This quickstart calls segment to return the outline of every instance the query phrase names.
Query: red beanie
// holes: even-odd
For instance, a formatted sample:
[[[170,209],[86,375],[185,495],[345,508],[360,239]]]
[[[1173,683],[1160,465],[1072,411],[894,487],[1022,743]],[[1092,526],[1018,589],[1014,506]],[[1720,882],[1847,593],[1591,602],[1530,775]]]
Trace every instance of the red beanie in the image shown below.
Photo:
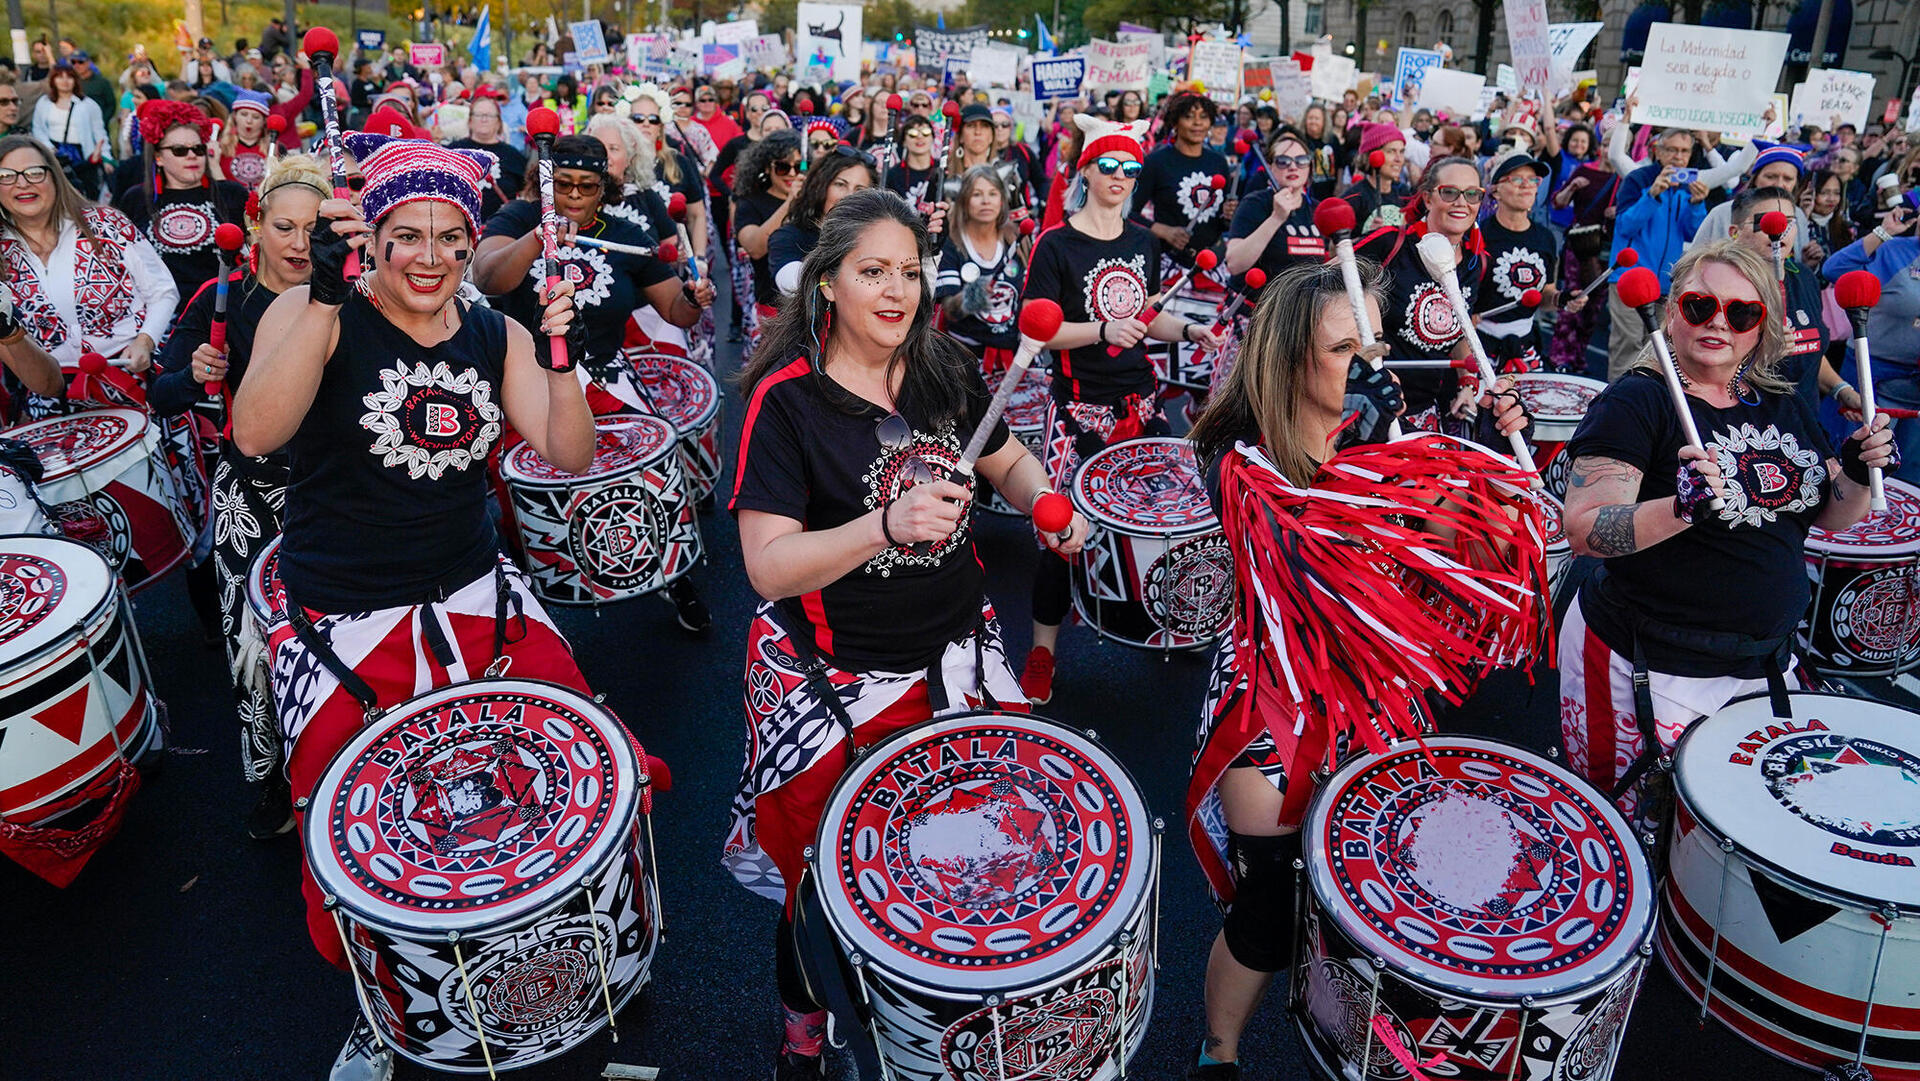
[[[1076,162],[1076,170],[1083,169],[1102,154],[1125,153],[1133,155],[1136,160],[1144,161],[1145,154],[1143,143],[1149,123],[1144,120],[1123,124],[1109,121],[1084,113],[1076,113],[1074,121],[1081,128],[1085,142]]]

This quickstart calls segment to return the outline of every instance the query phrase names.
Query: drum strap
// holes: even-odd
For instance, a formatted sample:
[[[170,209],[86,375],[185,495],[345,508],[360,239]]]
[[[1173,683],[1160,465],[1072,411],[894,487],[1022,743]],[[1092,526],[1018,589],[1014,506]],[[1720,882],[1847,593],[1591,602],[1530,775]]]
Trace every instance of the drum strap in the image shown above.
[[[814,696],[821,701],[832,717],[844,729],[850,758],[855,752],[854,725],[827,673],[827,667],[813,648],[807,636],[800,633],[791,623],[778,604],[766,606],[767,615],[786,635],[792,647],[795,659]]]
[[[377,695],[363,679],[341,660],[328,643],[321,637],[301,606],[289,600],[287,607],[289,622],[301,644],[336,678],[342,687],[360,704],[370,719],[380,714]]]
[[[1643,749],[1608,795],[1618,803],[1663,756],[1650,687],[1650,677],[1641,636],[1636,629],[1631,657],[1633,669],[1632,676],[1635,716],[1643,741]],[[1771,706],[1775,715],[1782,718],[1790,717],[1792,713],[1780,657],[1769,654],[1765,660],[1765,672]]]

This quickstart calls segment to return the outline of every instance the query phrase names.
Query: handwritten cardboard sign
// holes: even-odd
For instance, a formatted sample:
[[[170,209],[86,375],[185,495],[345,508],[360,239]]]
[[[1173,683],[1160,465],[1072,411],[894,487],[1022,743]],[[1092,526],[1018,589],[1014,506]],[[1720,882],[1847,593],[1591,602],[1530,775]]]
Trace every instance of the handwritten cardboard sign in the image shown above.
[[[1766,132],[1765,115],[1786,54],[1789,34],[1660,23],[1651,26],[1638,87],[1638,106],[1630,120],[1638,124],[1716,131],[1732,138],[1749,140]]]
[[[1809,72],[1808,80],[1795,86],[1791,96],[1789,114],[1793,129],[1808,123],[1830,130],[1836,123],[1851,124],[1858,130],[1864,128],[1873,103],[1876,79],[1872,74],[1836,69],[1817,69]]]

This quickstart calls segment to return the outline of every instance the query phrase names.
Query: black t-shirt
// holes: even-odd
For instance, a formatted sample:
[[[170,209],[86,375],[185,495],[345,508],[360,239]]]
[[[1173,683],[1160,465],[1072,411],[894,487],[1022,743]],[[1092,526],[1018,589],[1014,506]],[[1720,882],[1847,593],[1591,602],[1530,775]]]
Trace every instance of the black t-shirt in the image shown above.
[[[680,178],[678,182],[667,181],[664,165],[658,168],[658,177],[653,186],[663,204],[669,201],[673,192],[681,193],[689,205],[705,202],[707,197],[706,186],[695,160],[682,152],[670,148],[665,153],[671,153],[677,161]]]
[[[1302,205],[1290,214],[1270,239],[1255,265],[1271,279],[1289,267],[1301,262],[1318,264],[1325,261],[1331,250],[1329,243],[1314,225],[1312,200],[1303,200]],[[1236,211],[1228,235],[1231,239],[1251,236],[1270,217],[1275,193],[1269,188],[1243,196]],[[1244,287],[1244,274],[1233,278],[1232,288],[1238,290]]]
[[[720,148],[708,177],[710,182],[722,191],[731,191],[734,167],[738,159],[752,144],[750,137],[743,133],[734,137]]]
[[[329,614],[361,612],[432,600],[489,572],[496,563],[497,543],[488,508],[487,456],[499,441],[505,420],[502,392],[507,346],[506,316],[486,308],[466,306],[459,329],[446,342],[425,347],[392,325],[360,291],[352,290],[340,314],[341,333],[311,405],[288,448],[292,462],[280,569],[290,594],[298,604]]]
[[[1001,242],[996,251],[977,253],[963,236],[948,237],[943,245],[934,290],[936,301],[962,294],[969,284],[969,272],[973,275],[973,289],[984,293],[985,309],[977,313],[964,312],[949,320],[947,330],[956,337],[970,344],[1012,349],[1018,347],[1017,311],[1026,271],[1015,245]],[[966,266],[976,267],[974,272],[965,271]]]
[[[496,157],[488,185],[482,191],[482,221],[490,218],[506,204],[516,199],[521,192],[528,166],[526,155],[506,142],[481,143],[471,139],[465,139],[448,144],[450,148],[479,150],[491,153]]]
[[[1227,191],[1210,186],[1213,175],[1227,176],[1230,168],[1223,154],[1204,147],[1197,156],[1187,156],[1171,143],[1148,153],[1135,193],[1142,210],[1151,206],[1151,223],[1187,228],[1192,236],[1184,252],[1166,248],[1166,253],[1183,266],[1190,266],[1197,251],[1213,247],[1220,240],[1228,224],[1222,213]],[[1150,220],[1138,211],[1132,221],[1144,225]]]
[[[1824,322],[1820,282],[1816,275],[1796,262],[1788,260],[1786,264],[1785,298],[1783,316],[1786,328],[1788,348],[1782,363],[1782,376],[1798,385],[1800,394],[1809,407],[1818,412],[1820,397],[1818,375],[1828,340],[1827,330]]]
[[[625,222],[638,228],[647,238],[645,245],[657,245],[662,239],[677,238],[677,230],[670,216],[666,201],[654,187],[626,185],[620,202],[603,203],[601,212],[603,216]]]
[[[914,423],[914,438],[906,447],[882,448],[876,426],[889,415],[878,406],[847,394],[803,357],[767,375],[752,390],[741,438],[732,511],[753,510],[792,518],[814,531],[836,528],[869,513],[911,486],[906,472],[917,458],[937,474],[957,461],[990,399],[978,369],[968,371],[969,400],[962,415],[935,428],[921,420],[912,402],[900,401],[900,414]],[[959,527],[945,541],[922,554],[905,547],[889,548],[823,589],[778,602],[788,626],[812,629],[814,649],[843,669],[915,672],[930,665],[943,647],[970,632],[979,622],[985,574],[973,548],[969,515],[962,515]],[[1004,445],[1009,430],[999,421],[983,452],[990,455]]]
[[[1094,239],[1065,222],[1041,235],[1031,255],[1023,298],[1048,298],[1059,304],[1066,322],[1111,322],[1140,316],[1160,287],[1158,243],[1146,229],[1128,223],[1114,240]],[[1156,378],[1143,341],[1111,358],[1103,343],[1058,352],[1052,384],[1055,399],[1112,405],[1129,395],[1154,393]]]
[[[644,290],[674,276],[672,269],[656,258],[564,243],[556,253],[565,277],[575,285],[573,297],[578,316],[586,320],[587,338],[584,357],[579,359],[595,377],[606,381],[606,374],[618,361],[628,319],[634,310],[648,303]],[[494,305],[538,336],[539,330],[538,284],[546,280],[544,258],[536,258],[528,275],[510,293],[492,299]],[[528,200],[515,200],[487,222],[484,238],[497,236],[517,239],[540,227],[540,207]],[[598,217],[593,225],[580,231],[578,235],[644,247],[650,240],[637,226],[610,217]]]
[[[1399,230],[1381,230],[1357,244],[1357,254],[1384,264],[1388,274],[1389,298],[1382,310],[1381,342],[1389,346],[1391,359],[1447,359],[1464,332],[1444,289],[1428,274],[1417,253],[1417,237]],[[1408,413],[1417,413],[1438,402],[1444,409],[1458,384],[1457,374],[1451,369],[1408,369],[1397,373],[1404,389]],[[1470,247],[1464,250],[1456,276],[1470,311],[1477,296],[1483,263]]]
[[[911,206],[917,208],[922,204],[930,201],[929,193],[937,169],[930,163],[926,169],[913,169],[904,160],[887,167],[884,186],[899,195]]]
[[[786,200],[762,192],[733,202],[733,222],[736,236],[745,227],[763,225],[777,213]],[[774,281],[771,259],[771,236],[769,236],[769,255],[750,259],[753,278],[754,295],[756,303],[769,306],[779,306],[780,292]]]
[[[1501,225],[1496,216],[1488,216],[1479,223],[1486,250],[1484,276],[1473,310],[1481,312],[1519,301],[1528,289],[1541,290],[1557,279],[1558,243],[1548,225],[1529,219],[1527,229],[1515,231]],[[1481,323],[1482,337],[1510,338],[1531,333],[1535,310],[1521,306]]]
[[[780,270],[790,263],[802,263],[818,243],[819,229],[805,229],[791,223],[791,214],[789,222],[774,232],[769,239],[767,263],[771,276],[777,279]],[[767,303],[776,303],[780,294],[777,285]]]
[[[210,336],[218,282],[208,281],[183,305],[155,362],[156,375],[149,386],[148,405],[157,416],[173,416],[208,401],[206,385],[192,379],[191,362],[193,351],[210,340]],[[277,295],[244,271],[236,270],[230,275],[227,320],[227,350],[229,370],[225,381],[229,394],[236,392],[246,373],[257,324]]]
[[[1414,192],[1406,184],[1396,181],[1389,192],[1383,195],[1370,180],[1362,179],[1339,194],[1353,206],[1360,235],[1380,227],[1404,224],[1404,205]]]
[[[1690,395],[1686,399],[1707,449],[1727,478],[1731,495],[1717,525],[1701,522],[1641,552],[1606,559],[1607,588],[1583,587],[1582,608],[1589,624],[1612,649],[1630,655],[1633,637],[1622,613],[1606,600],[1615,596],[1655,620],[1677,626],[1763,638],[1790,633],[1806,611],[1810,590],[1803,557],[1805,536],[1831,494],[1825,463],[1834,454],[1813,414],[1796,395],[1761,394],[1761,404],[1718,409]],[[1635,500],[1667,500],[1675,495],[1678,451],[1686,440],[1664,381],[1652,373],[1633,369],[1597,398],[1566,449],[1571,459],[1603,457],[1620,461],[1644,473]],[[1760,675],[1760,662],[1717,660],[1643,639],[1650,669],[1682,675]]]
[[[214,237],[219,224],[230,223],[244,226],[243,215],[248,192],[243,185],[221,179],[208,186],[164,191],[155,197],[146,183],[128,190],[115,202],[160,254],[176,284],[182,302],[219,274],[219,253]]]

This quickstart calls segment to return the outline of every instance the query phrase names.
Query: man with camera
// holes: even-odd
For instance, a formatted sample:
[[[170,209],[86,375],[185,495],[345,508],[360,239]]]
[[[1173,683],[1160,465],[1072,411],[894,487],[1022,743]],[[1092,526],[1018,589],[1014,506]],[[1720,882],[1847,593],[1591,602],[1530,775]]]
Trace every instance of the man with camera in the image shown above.
[[[1689,165],[1696,144],[1693,132],[1671,128],[1658,136],[1651,161],[1622,178],[1616,200],[1615,234],[1612,249],[1615,263],[1621,250],[1630,247],[1637,251],[1640,265],[1654,269],[1664,289],[1670,284],[1670,270],[1706,217],[1709,187]],[[1608,305],[1610,321],[1608,380],[1617,379],[1634,365],[1646,341],[1646,332],[1637,312],[1619,299],[1617,290],[1610,290]],[[1613,277],[1616,282],[1623,269],[1615,269]]]

